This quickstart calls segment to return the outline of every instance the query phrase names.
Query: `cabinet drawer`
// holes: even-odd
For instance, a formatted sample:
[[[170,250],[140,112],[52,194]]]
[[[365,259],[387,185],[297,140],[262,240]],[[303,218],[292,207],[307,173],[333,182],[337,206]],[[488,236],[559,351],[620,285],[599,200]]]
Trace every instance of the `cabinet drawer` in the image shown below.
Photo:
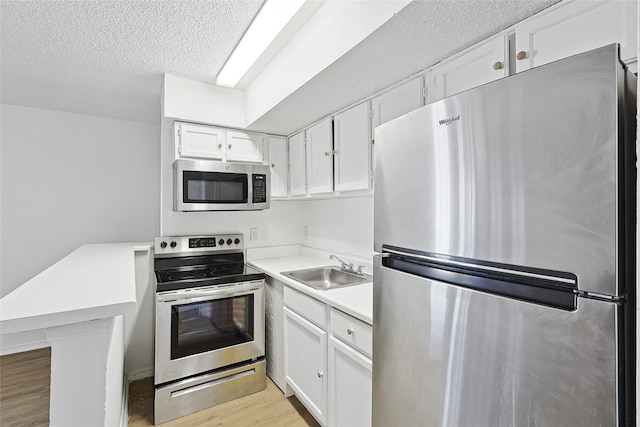
[[[293,311],[326,330],[326,305],[319,301],[287,286],[285,286],[284,293],[284,304]]]
[[[371,357],[372,353],[372,337],[373,335],[372,326],[334,308],[330,310],[330,329],[332,334],[343,341]]]

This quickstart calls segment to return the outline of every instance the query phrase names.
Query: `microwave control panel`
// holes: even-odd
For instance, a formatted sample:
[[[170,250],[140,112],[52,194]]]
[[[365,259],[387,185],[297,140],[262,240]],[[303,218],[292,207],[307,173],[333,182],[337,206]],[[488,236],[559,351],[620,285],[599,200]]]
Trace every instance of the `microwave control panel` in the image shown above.
[[[252,174],[253,191],[253,195],[252,202],[255,203],[264,203],[267,201],[266,198],[267,191],[266,190],[266,175],[262,174]]]

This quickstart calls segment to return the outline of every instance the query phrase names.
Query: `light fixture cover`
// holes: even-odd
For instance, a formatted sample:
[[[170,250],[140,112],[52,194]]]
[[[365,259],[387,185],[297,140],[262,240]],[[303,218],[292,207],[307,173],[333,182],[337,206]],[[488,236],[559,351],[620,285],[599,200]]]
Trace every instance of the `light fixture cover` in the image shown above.
[[[254,63],[273,41],[302,6],[306,0],[266,0],[262,7],[243,36],[218,75],[216,81],[219,86],[233,87],[238,83]]]

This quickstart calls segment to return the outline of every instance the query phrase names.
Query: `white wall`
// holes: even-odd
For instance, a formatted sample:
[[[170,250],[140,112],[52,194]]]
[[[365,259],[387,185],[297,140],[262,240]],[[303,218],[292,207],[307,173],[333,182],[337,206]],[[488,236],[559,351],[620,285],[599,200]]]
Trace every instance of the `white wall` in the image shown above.
[[[303,241],[305,246],[337,254],[349,255],[360,258],[370,258],[373,254],[373,195],[364,197],[340,198],[318,200],[311,200],[302,202],[302,211],[303,233],[306,226],[307,231]]]
[[[3,296],[66,255],[84,243],[150,241],[159,233],[159,190],[160,133],[157,127],[147,124],[3,104],[1,112],[1,149],[0,178],[2,201],[1,208],[0,241],[0,295]]]
[[[244,104],[244,91],[217,86],[176,76],[164,74],[162,107],[163,115],[172,118],[240,128],[245,127]]]
[[[127,407],[125,400],[128,394],[126,391],[127,384],[124,373],[125,361],[125,348],[124,329],[125,325],[123,316],[118,316],[113,319],[113,325],[107,347],[105,391],[106,393],[104,405],[105,411],[105,426],[124,426],[122,421],[127,419],[126,413]]]
[[[124,368],[126,377],[130,380],[145,378],[153,375],[154,361],[154,333],[155,281],[153,270],[153,251],[135,251],[136,311],[125,316],[124,325],[125,364]]]

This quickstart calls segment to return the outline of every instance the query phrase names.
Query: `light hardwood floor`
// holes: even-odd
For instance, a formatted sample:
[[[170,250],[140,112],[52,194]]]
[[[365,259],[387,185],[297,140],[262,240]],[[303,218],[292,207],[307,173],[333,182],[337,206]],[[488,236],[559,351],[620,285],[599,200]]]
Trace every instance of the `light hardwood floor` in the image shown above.
[[[219,426],[228,427],[237,427],[252,426],[261,427],[282,426],[295,427],[320,426],[313,417],[295,397],[286,398],[277,386],[267,377],[267,385],[265,390],[162,424],[163,427]],[[129,427],[144,427],[153,425],[153,377],[131,382],[129,386]]]
[[[51,367],[51,351],[50,347],[36,350],[7,355],[0,357],[0,426],[5,427],[32,426],[49,426],[49,407]]]

